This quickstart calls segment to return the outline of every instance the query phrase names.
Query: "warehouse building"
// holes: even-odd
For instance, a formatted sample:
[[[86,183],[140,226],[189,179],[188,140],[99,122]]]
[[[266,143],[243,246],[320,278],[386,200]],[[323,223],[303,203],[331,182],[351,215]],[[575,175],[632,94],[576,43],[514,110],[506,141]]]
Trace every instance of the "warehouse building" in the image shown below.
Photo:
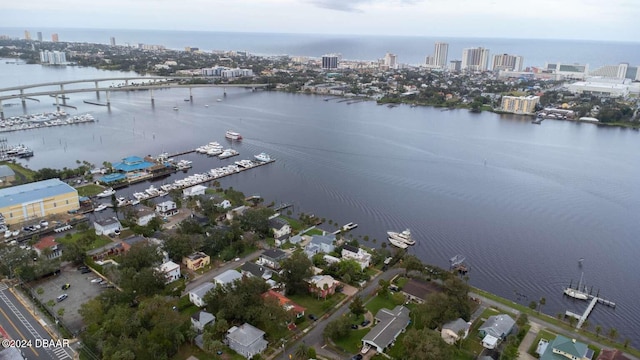
[[[4,217],[7,224],[11,225],[33,220],[56,214],[65,213],[79,209],[79,198],[77,190],[58,179],[51,179],[37,182],[5,188],[0,190],[0,212]]]

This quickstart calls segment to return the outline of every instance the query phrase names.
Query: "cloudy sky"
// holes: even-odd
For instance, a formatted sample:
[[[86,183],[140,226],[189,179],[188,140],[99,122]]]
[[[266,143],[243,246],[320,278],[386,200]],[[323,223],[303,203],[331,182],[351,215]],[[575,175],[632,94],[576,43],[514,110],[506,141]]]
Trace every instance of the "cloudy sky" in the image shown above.
[[[531,1],[517,0],[126,0],[93,1],[89,0],[28,0],[28,1],[0,1],[1,27],[30,28],[34,27],[183,30],[304,33],[431,36],[534,38],[636,41],[640,29],[640,0],[542,0]]]

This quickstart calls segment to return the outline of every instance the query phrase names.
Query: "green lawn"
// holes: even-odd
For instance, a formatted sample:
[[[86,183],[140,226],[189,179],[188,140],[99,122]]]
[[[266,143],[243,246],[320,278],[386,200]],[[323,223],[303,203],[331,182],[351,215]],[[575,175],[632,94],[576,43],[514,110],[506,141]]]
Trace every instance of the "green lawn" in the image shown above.
[[[532,344],[528,350],[528,353],[533,356],[538,356],[535,352],[537,348],[539,341],[543,338],[549,341],[550,343],[557,335],[557,334],[550,332],[546,330],[539,330],[538,334]]]
[[[104,187],[94,184],[88,184],[77,188],[78,194],[79,196],[83,196],[88,197],[94,196],[104,190]]]
[[[292,230],[293,231],[298,232],[305,229],[303,225],[299,220],[284,216],[281,215],[280,217],[288,222]]]
[[[393,309],[397,305],[395,305],[390,297],[384,297],[376,296],[371,299],[365,306],[374,316],[381,308]]]
[[[323,233],[323,231],[317,228],[314,228],[305,233],[307,235],[313,236],[316,235],[322,235]]]
[[[245,360],[245,358],[237,353],[226,346],[224,346],[222,355],[213,354],[209,354],[200,349],[196,345],[192,345],[188,343],[183,344],[176,355],[172,358],[175,360],[184,360],[192,356],[196,357],[197,359],[204,360]]]
[[[358,353],[362,346],[362,339],[370,330],[370,328],[363,328],[365,329],[350,330],[349,335],[345,337],[341,338],[337,341],[335,343],[339,348],[345,352],[350,353]]]
[[[328,311],[332,308],[346,296],[340,293],[335,294],[324,299],[315,297],[312,295],[293,295],[289,297],[292,301],[306,308],[305,314],[308,316],[310,314],[314,314],[319,318]]]
[[[395,283],[398,287],[400,289],[402,289],[406,284],[409,280],[408,278],[401,276],[400,276],[396,278]]]
[[[76,242],[85,235],[85,232],[77,232],[79,233],[69,234],[63,237],[56,238],[56,241],[62,244],[68,245]],[[108,244],[112,243],[112,241],[109,237],[105,236],[96,236],[95,240],[89,245],[89,250],[97,249]],[[94,230],[90,229],[86,232],[91,232]]]

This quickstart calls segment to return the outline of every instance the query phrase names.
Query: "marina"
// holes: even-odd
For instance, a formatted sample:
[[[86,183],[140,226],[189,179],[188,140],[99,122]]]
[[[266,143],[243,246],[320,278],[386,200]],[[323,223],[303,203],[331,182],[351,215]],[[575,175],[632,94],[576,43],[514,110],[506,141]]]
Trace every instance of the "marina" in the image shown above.
[[[571,287],[571,283],[563,292],[565,295],[578,300],[588,300],[589,304],[582,315],[577,314],[569,310],[565,311],[565,316],[577,319],[576,329],[580,329],[583,325],[598,303],[615,309],[616,303],[606,299],[599,297],[599,290],[596,295],[592,295],[591,292],[587,292],[586,286],[583,283],[584,271],[581,275],[580,281],[575,289]],[[580,267],[584,259],[581,258],[579,261]]]
[[[90,114],[85,114],[70,116],[65,111],[56,111],[58,112],[36,114],[32,115],[25,115],[10,117],[0,121],[0,132],[8,132],[35,129],[46,127],[50,127],[94,122],[95,118]]]

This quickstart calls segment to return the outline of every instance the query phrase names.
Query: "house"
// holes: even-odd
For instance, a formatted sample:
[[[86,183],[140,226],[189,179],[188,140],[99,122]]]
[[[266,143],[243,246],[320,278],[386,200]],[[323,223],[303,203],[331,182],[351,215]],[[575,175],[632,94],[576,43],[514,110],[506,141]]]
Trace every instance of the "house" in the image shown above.
[[[297,244],[303,241],[304,240],[302,236],[300,235],[295,235],[291,237],[287,240],[292,244]]]
[[[410,321],[410,317],[409,316],[410,310],[403,306],[396,306],[392,311],[385,308],[380,309],[374,317],[376,325],[362,338],[363,348],[374,347],[378,353],[382,353],[393,344],[399,335],[404,332]]]
[[[197,196],[204,195],[207,188],[206,186],[200,185],[196,185],[191,187],[183,189],[183,197],[186,198],[193,196]]]
[[[48,259],[54,259],[62,256],[62,249],[53,236],[46,236],[39,240],[33,247],[39,256],[45,257]]]
[[[192,328],[199,333],[203,332],[205,326],[209,324],[214,324],[216,319],[214,315],[203,310],[199,310],[191,316]]]
[[[273,218],[268,220],[269,227],[273,230],[274,238],[278,239],[282,239],[288,237],[291,232],[291,228],[289,224],[283,219],[279,217]]]
[[[369,266],[372,258],[371,254],[358,247],[355,247],[347,244],[343,246],[341,254],[342,258],[346,259],[350,259],[354,260],[359,263],[359,264],[363,270]]]
[[[297,304],[280,293],[273,290],[270,290],[260,295],[264,298],[272,298],[277,299],[279,303],[285,310],[293,313],[296,318],[300,318],[304,317],[305,313],[305,308]]]
[[[418,303],[423,303],[429,294],[436,291],[434,283],[415,279],[410,279],[404,286],[402,289],[402,293],[405,295],[408,300]]]
[[[268,343],[264,338],[265,332],[247,323],[245,323],[238,327],[235,326],[228,330],[226,337],[226,343],[234,351],[248,359],[252,358],[254,355],[259,354],[267,348]]]
[[[215,288],[215,284],[207,282],[195,288],[189,292],[189,301],[199,307],[203,307],[206,306],[206,302],[204,300],[205,295]]]
[[[577,360],[592,360],[594,355],[594,351],[588,348],[586,344],[576,341],[576,339],[570,339],[558,334],[554,340],[547,344],[546,348],[540,356],[540,360],[562,360],[566,359]]]
[[[242,276],[252,277],[250,276],[261,278],[268,281],[272,276],[272,272],[268,269],[261,265],[254,263],[249,262],[245,262],[240,268]]]
[[[206,254],[202,252],[197,252],[188,256],[187,256],[182,259],[182,263],[190,270],[195,271],[204,267],[210,264],[210,257]]]
[[[226,219],[230,221],[234,219],[234,217],[243,215],[245,211],[249,209],[249,207],[244,205],[239,207],[238,207],[231,210],[226,213]]]
[[[622,351],[615,349],[617,350],[602,349],[600,354],[597,359],[598,360],[631,360],[623,354]]]
[[[119,221],[116,217],[111,217],[103,219],[97,219],[94,223],[94,228],[97,235],[108,235],[121,230],[122,226]]]
[[[329,295],[333,295],[337,286],[338,286],[339,282],[329,275],[316,275],[311,277],[308,281],[310,286],[309,291],[314,294],[320,297],[325,298]]]
[[[335,240],[335,236],[318,235],[314,235],[311,240],[306,246],[304,251],[310,259],[314,255],[318,253],[329,253],[335,250],[335,246],[334,244]]]
[[[441,335],[442,339],[447,343],[451,345],[455,344],[460,338],[465,339],[468,335],[471,324],[470,322],[466,322],[461,318],[457,319],[447,323],[442,326]]]
[[[136,220],[136,224],[140,226],[146,226],[151,220],[152,219],[156,217],[156,213],[150,209],[145,207],[141,207],[136,210],[135,214]]]
[[[482,343],[485,348],[489,349],[493,349],[513,331],[516,322],[509,316],[505,314],[500,314],[498,315],[490,316],[478,330],[481,337],[483,337]]]
[[[282,260],[284,260],[287,256],[286,252],[276,249],[268,249],[261,254],[258,260],[258,264],[266,266],[277,270],[281,268],[280,264]]]
[[[137,244],[148,244],[150,243],[150,239],[148,239],[142,236],[138,235],[133,235],[128,237],[121,241],[123,251],[126,252],[130,250],[131,248]]]
[[[225,199],[221,202],[215,205],[222,208],[223,209],[227,209],[231,207],[232,205],[230,201]]]
[[[0,186],[4,186],[14,181],[15,179],[15,172],[7,165],[0,165]]]
[[[158,213],[162,216],[172,216],[178,213],[177,205],[175,202],[171,201],[166,201],[156,205],[155,210]]]
[[[323,255],[323,260],[329,265],[340,262],[341,260],[342,259],[329,255],[325,255],[327,254]]]
[[[168,261],[160,265],[157,269],[165,278],[165,285],[179,279],[181,275],[180,269],[180,265],[172,261]]]
[[[220,286],[224,286],[228,284],[232,284],[236,281],[242,279],[242,274],[239,272],[235,270],[228,270],[215,277],[214,278],[215,284]]]

